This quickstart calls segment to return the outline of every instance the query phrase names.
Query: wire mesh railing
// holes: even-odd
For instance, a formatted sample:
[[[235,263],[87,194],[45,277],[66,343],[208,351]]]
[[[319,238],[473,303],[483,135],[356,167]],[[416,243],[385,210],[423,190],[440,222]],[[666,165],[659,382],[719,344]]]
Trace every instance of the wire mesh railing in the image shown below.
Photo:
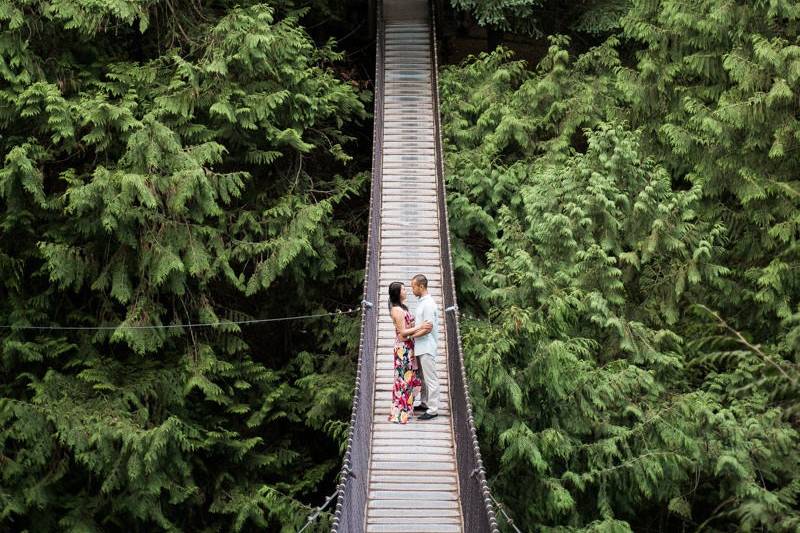
[[[332,533],[342,532],[346,533],[363,531],[366,511],[369,480],[370,438],[375,375],[375,355],[377,340],[378,310],[375,304],[378,300],[380,237],[382,182],[384,63],[383,15],[382,2],[378,0],[376,12],[376,69],[374,93],[374,120],[372,174],[364,288],[364,311],[362,315],[358,362],[347,445],[339,478],[337,501],[332,526]]]
[[[460,495],[464,531],[479,533],[487,532],[499,533],[497,522],[482,460],[472,412],[463,356],[449,232],[439,107],[438,72],[438,50],[436,36],[436,17],[435,2],[431,1],[431,41],[433,65],[431,80],[433,95],[433,108],[437,185],[437,199],[439,210],[440,249],[442,272],[442,291],[445,309],[445,322],[448,356],[448,369],[450,378],[451,414],[454,432]]]

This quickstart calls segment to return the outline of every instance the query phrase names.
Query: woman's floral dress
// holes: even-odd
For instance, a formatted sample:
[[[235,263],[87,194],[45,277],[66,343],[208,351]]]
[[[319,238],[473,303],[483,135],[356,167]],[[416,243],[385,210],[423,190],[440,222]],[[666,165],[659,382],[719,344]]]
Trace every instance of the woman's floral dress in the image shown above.
[[[421,385],[417,372],[412,366],[414,355],[414,339],[404,339],[397,330],[394,348],[394,384],[392,394],[392,406],[389,420],[396,423],[406,424],[413,415],[414,388]],[[406,309],[404,319],[406,329],[412,327],[414,322],[414,316]]]

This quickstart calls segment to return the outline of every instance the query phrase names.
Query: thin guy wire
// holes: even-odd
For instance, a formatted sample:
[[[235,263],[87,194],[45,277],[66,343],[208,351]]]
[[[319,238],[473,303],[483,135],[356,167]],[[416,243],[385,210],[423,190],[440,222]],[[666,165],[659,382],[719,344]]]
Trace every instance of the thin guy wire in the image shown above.
[[[296,533],[301,533],[310,526],[313,522],[326,507],[334,500],[338,493],[338,490],[329,496],[323,505],[315,509],[315,512],[311,514],[308,518],[306,524]]]
[[[327,313],[262,319],[257,319],[234,321],[224,321],[201,323],[189,323],[158,325],[123,325],[123,324],[112,326],[24,326],[0,325],[0,329],[29,330],[58,330],[81,331],[98,331],[122,329],[126,329],[147,330],[202,327],[210,327],[230,325],[244,325],[316,318],[350,314],[357,312],[361,309],[357,307],[346,311],[340,311]]]
[[[522,533],[522,531],[516,526],[514,522],[506,512],[503,505],[497,501],[493,494],[490,492],[490,496],[495,505],[500,512],[505,518],[508,524],[514,529],[516,533]]]

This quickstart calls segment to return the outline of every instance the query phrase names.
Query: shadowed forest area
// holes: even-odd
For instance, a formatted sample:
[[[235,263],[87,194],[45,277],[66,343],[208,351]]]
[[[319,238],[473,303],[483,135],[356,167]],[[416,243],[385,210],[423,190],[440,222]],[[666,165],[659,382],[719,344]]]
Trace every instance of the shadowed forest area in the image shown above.
[[[334,489],[347,434],[358,346],[371,161],[374,52],[369,3],[363,1],[4,0],[0,10],[0,531],[296,531]],[[800,159],[800,4],[792,1],[662,0],[439,0],[440,90],[450,225],[467,371],[483,456],[493,493],[523,531],[667,532],[797,531],[800,527]],[[330,316],[236,325],[230,322],[325,314]],[[328,531],[331,516],[324,512],[308,531]]]

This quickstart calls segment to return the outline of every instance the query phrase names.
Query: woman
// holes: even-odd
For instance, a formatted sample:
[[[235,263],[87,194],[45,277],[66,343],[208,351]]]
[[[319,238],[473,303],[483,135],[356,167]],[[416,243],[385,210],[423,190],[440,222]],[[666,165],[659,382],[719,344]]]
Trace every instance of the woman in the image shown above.
[[[414,326],[414,315],[409,311],[405,304],[406,298],[406,290],[401,282],[392,282],[389,287],[389,308],[396,332],[394,347],[394,384],[392,394],[392,405],[389,420],[395,423],[406,424],[413,415],[414,388],[420,386],[421,382],[418,377],[414,357],[414,334],[424,329],[424,325]]]

